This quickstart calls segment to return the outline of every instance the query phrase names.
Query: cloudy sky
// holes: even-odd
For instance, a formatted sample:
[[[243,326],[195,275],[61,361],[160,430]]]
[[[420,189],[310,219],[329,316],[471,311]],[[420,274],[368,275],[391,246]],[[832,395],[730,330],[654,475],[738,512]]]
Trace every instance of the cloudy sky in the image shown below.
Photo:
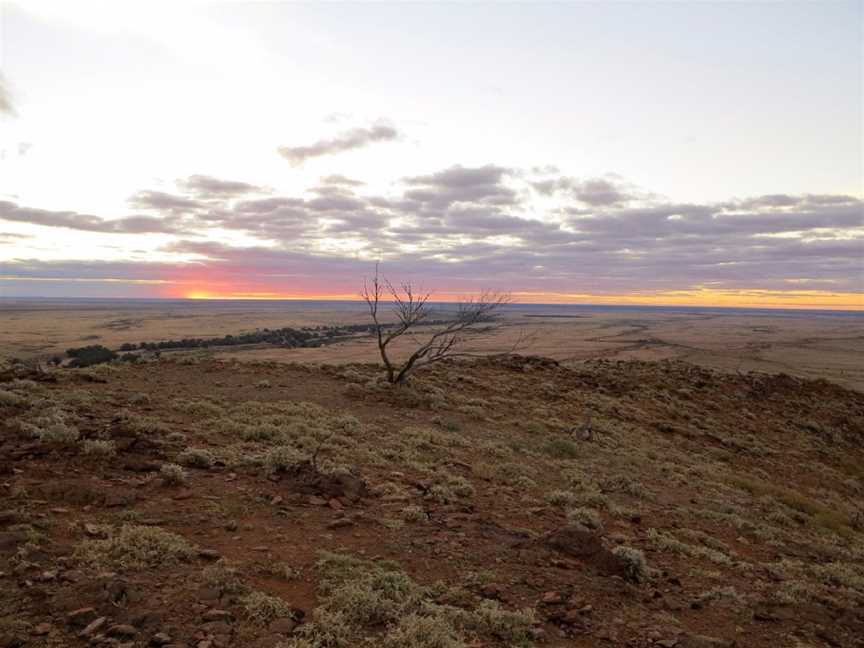
[[[0,8],[0,296],[181,297],[353,297],[377,259],[388,276],[415,280],[453,300],[483,288],[508,289],[522,302],[697,304],[864,308],[864,204],[862,200],[862,2],[633,2],[481,4],[109,2],[66,2],[4,2]]]

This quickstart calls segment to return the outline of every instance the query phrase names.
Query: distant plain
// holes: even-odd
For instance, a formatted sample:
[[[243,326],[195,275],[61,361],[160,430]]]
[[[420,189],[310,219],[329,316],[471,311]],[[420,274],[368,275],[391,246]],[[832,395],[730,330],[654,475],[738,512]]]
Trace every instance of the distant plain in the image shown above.
[[[614,360],[679,360],[726,371],[783,372],[812,379],[823,378],[864,392],[864,313],[692,308],[512,305],[506,310],[500,330],[490,338],[472,342],[467,350],[476,353],[496,353],[510,350],[518,339],[528,335],[519,352],[550,357],[566,363],[598,358]],[[361,302],[287,301],[120,300],[0,300],[0,355],[25,359],[53,357],[72,347],[98,343],[116,349],[122,344],[194,337],[215,337],[269,328],[365,323],[369,319]],[[211,349],[218,356],[240,360],[265,360],[328,363],[375,362],[377,352],[371,337],[361,337],[319,348],[288,349],[264,345]]]

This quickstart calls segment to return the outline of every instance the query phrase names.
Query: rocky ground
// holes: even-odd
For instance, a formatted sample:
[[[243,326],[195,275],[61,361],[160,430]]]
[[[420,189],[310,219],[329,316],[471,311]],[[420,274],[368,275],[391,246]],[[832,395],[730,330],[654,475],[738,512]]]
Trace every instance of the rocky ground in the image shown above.
[[[526,646],[795,647],[864,645],[864,395],[829,383],[762,374],[724,374],[677,362],[591,362],[568,368],[540,358],[514,358],[438,365],[404,388],[386,388],[372,365],[328,366],[236,363],[192,357],[42,373],[10,364],[0,373],[0,646],[118,646],[342,648],[361,646],[432,648]]]

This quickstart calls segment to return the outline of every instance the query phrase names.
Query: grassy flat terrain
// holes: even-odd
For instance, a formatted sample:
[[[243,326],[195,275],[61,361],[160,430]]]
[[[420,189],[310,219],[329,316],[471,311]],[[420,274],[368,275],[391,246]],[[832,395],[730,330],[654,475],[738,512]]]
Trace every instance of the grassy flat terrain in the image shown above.
[[[569,310],[562,315],[559,307],[512,307],[505,310],[505,325],[493,336],[474,347],[477,352],[507,352],[521,335],[532,334],[523,351],[568,362],[599,358],[629,360],[677,359],[724,371],[783,372],[807,378],[824,378],[864,392],[864,317],[839,316],[835,314],[748,312],[734,311],[694,312]],[[195,337],[219,337],[270,328],[369,323],[368,314],[360,303],[222,302],[172,302],[108,301],[83,304],[79,302],[5,302],[0,305],[0,357],[45,358],[64,353],[67,348],[98,344],[117,349],[123,344]],[[360,337],[327,347],[288,349],[265,345],[224,348],[225,358],[326,363],[376,362],[378,351],[370,337]]]

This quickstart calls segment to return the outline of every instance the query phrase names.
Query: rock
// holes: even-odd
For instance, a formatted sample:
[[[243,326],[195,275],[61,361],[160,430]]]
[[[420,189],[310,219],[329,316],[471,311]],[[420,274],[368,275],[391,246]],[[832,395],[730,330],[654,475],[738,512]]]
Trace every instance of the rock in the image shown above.
[[[488,584],[483,586],[480,593],[483,598],[500,600],[502,593],[502,589],[500,585],[494,584]]]
[[[754,620],[764,622],[779,622],[785,620],[794,620],[795,614],[791,609],[778,606],[774,606],[769,604],[757,604],[753,612],[753,616]]]
[[[5,526],[22,523],[24,519],[22,515],[15,511],[5,510],[0,512],[0,526]]]
[[[321,472],[309,461],[304,461],[288,467],[279,473],[282,482],[287,482],[290,491],[313,496],[320,500],[322,505],[327,505],[329,500],[336,498],[353,502],[368,495],[368,486],[364,480],[347,473],[330,474]]]
[[[169,635],[163,632],[160,632],[153,635],[150,640],[150,645],[155,646],[164,646],[171,643],[174,640]]]
[[[36,636],[43,636],[48,634],[52,631],[53,627],[50,623],[41,623],[36,626],[32,629],[32,634]]]
[[[843,644],[836,636],[824,628],[820,627],[815,629],[815,636],[828,644],[834,648],[840,648]]]
[[[223,621],[232,619],[233,617],[232,613],[226,610],[215,609],[211,609],[204,613],[203,618],[206,621]]]
[[[200,600],[205,601],[217,601],[220,599],[221,595],[220,591],[216,588],[203,587],[198,589],[196,593],[196,597]]]
[[[26,638],[14,635],[4,634],[0,636],[0,648],[21,648],[29,642]]]
[[[339,500],[335,498],[331,498],[328,502],[329,507],[334,510],[341,510],[345,507],[342,504]]]
[[[147,629],[154,630],[162,625],[162,615],[158,612],[145,610],[132,615],[128,620],[131,625],[139,629]]]
[[[212,549],[200,549],[198,553],[199,557],[209,560],[218,560],[221,558],[221,554],[217,551]]]
[[[531,635],[534,640],[542,642],[545,638],[545,630],[541,627],[532,627],[530,631],[529,631]]]
[[[670,639],[663,639],[655,641],[655,645],[659,646],[662,648],[675,648],[678,644],[678,638],[672,638]]]
[[[83,526],[85,533],[86,534],[91,537],[107,537],[107,532],[101,526],[89,523],[85,523]]]
[[[231,626],[224,621],[213,621],[202,624],[200,627],[203,631],[211,635],[229,635],[231,632]]]
[[[158,472],[162,465],[153,461],[138,459],[129,459],[123,463],[122,468],[127,471],[145,473]]]
[[[83,628],[87,626],[97,618],[97,614],[95,609],[91,607],[86,607],[71,611],[67,615],[67,621],[69,625],[78,628]]]
[[[543,542],[549,547],[565,554],[578,558],[590,557],[602,552],[604,548],[599,535],[592,531],[580,525],[569,525],[556,530],[546,535]]]
[[[79,637],[84,638],[88,638],[93,636],[100,631],[107,621],[107,617],[99,617],[93,621],[88,625],[79,633]]]
[[[118,638],[133,638],[139,633],[133,626],[126,624],[115,624],[107,629],[106,634],[111,637]]]
[[[27,534],[19,531],[12,531],[8,532],[0,533],[0,551],[16,549],[19,545],[27,541]]]
[[[297,626],[297,622],[291,618],[278,618],[271,623],[269,627],[269,631],[285,635],[291,634]]]
[[[693,634],[684,634],[675,648],[734,648],[735,642],[703,635]]]
[[[354,521],[349,518],[341,517],[336,519],[329,522],[326,527],[330,529],[348,527],[354,525]]]
[[[564,599],[562,593],[555,591],[549,591],[544,593],[541,600],[543,604],[549,605],[553,605],[563,603]]]
[[[603,574],[625,576],[625,563],[604,546],[598,534],[578,524],[574,524],[557,529],[545,535],[541,540],[546,546],[557,551],[578,559],[593,566]]]

